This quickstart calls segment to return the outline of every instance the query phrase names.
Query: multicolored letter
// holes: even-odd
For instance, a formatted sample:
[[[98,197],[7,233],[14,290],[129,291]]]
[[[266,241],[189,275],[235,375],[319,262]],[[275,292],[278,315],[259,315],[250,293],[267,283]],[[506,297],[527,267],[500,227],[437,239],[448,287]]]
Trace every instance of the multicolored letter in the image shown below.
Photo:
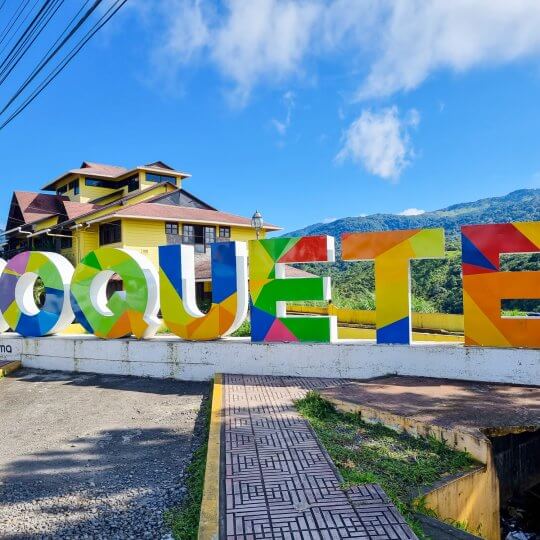
[[[48,252],[28,251],[17,255],[8,261],[0,277],[0,309],[8,326],[16,332],[24,336],[40,336],[60,332],[70,325],[74,317],[69,298],[69,285],[73,272],[73,267],[69,261],[59,254]],[[43,282],[45,291],[45,300],[43,306],[39,309],[34,299],[34,286],[38,276]]]
[[[159,247],[161,311],[164,321],[170,330],[181,338],[192,340],[209,340],[219,338],[235,331],[246,317],[248,306],[247,265],[247,250],[245,242],[228,242],[211,244],[212,304],[207,314],[202,313],[197,305],[195,295],[194,249],[191,245],[168,245]]]
[[[150,261],[138,252],[129,249],[102,247],[86,255],[77,266],[72,279],[71,292],[72,303],[77,320],[89,332],[103,338],[118,338],[132,334],[139,338],[153,337],[160,324],[157,314],[159,309],[158,288],[158,274]],[[114,292],[108,301],[105,287],[116,272],[123,282],[123,291]]]
[[[9,325],[5,320],[0,310],[0,333],[4,333],[5,332],[11,327]],[[0,276],[1,276],[5,268],[7,263],[4,259],[0,259]]]
[[[328,236],[314,236],[312,237],[284,238],[250,241],[249,247],[250,261],[249,283],[251,304],[251,341],[260,342],[280,341],[285,342],[301,341],[306,342],[333,342],[337,336],[337,317],[310,317],[286,316],[286,301],[321,300],[331,300],[330,277],[296,278],[285,278],[285,263],[322,262],[333,262],[335,258],[334,239]]]
[[[410,260],[415,259],[444,257],[444,229],[422,229],[360,233],[346,233],[342,235],[342,260],[375,260],[375,265],[376,327],[377,343],[400,344],[407,344],[411,343]]]
[[[540,348],[540,318],[501,317],[501,299],[540,299],[540,271],[500,272],[500,253],[527,253],[540,251],[540,222],[521,222],[523,223],[478,225],[462,227],[462,258],[465,341],[467,345]]]

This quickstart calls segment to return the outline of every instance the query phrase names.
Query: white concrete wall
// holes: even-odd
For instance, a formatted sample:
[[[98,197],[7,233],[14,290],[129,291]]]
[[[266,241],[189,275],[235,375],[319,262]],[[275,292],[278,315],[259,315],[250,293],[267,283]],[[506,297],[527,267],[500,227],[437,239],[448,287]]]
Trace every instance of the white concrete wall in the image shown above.
[[[140,341],[132,339],[104,340],[86,335],[70,335],[39,338],[25,338],[9,333],[0,335],[0,359],[21,359],[24,366],[44,369],[118,374],[189,380],[207,380],[217,372],[232,373],[318,377],[367,378],[389,374],[410,375],[532,385],[540,385],[540,349],[510,349],[466,347],[459,344],[419,343],[411,346],[391,345],[378,345],[368,340],[340,341],[334,344],[308,344],[288,343],[252,344],[247,338],[234,338],[209,342],[190,342],[166,336]]]

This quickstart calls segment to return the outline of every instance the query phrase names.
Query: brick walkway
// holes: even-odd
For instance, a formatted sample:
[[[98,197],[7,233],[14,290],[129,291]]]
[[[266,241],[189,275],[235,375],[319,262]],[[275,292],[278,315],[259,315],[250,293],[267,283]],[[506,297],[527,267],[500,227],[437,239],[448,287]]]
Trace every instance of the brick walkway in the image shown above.
[[[294,409],[293,400],[302,397],[308,390],[332,386],[344,380],[232,375],[223,375],[224,416],[222,426],[222,444],[221,513],[221,539],[272,539],[331,539],[346,538],[385,539],[412,539],[416,538],[399,513],[378,485],[366,484],[344,492],[340,487],[340,478],[328,455],[320,445],[309,425]]]

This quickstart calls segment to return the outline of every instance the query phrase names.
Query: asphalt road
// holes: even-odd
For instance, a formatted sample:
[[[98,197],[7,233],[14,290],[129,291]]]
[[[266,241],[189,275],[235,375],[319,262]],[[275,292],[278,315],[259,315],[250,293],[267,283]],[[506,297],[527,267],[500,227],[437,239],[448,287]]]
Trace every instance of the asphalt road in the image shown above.
[[[209,384],[117,376],[21,370],[0,381],[0,538],[15,539],[85,539],[164,538],[168,534],[163,522],[163,511],[180,503],[185,493],[183,474],[194,444],[200,441],[201,425],[200,408],[202,400],[207,398]]]

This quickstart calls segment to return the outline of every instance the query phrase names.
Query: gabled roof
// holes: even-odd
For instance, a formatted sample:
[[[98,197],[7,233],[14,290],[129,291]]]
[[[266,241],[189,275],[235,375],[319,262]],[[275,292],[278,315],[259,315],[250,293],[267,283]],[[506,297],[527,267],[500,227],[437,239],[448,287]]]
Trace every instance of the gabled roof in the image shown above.
[[[81,216],[89,213],[95,210],[99,210],[102,206],[91,203],[84,203],[69,201],[62,201],[65,209],[65,213],[68,219],[71,220]]]
[[[62,196],[22,191],[14,191],[14,197],[18,204],[23,216],[25,223],[29,223],[58,215],[64,214],[63,202],[68,198]]]
[[[153,168],[158,168],[170,170],[175,170],[170,166],[162,161],[157,161],[147,164],[145,164],[144,167]]]
[[[110,165],[84,161],[79,169],[74,169],[71,171],[77,171],[82,174],[100,176],[105,176],[113,178],[121,175],[125,173],[128,169],[120,166]]]
[[[141,202],[122,209],[113,213],[110,217],[129,217],[143,219],[159,219],[195,223],[205,223],[214,224],[235,225],[243,227],[251,227],[251,219],[228,213],[215,210],[211,210],[191,207],[175,206],[149,202]],[[265,224],[263,229],[270,230],[280,230],[280,228],[271,224]]]
[[[136,166],[129,169],[124,167],[87,161],[83,161],[79,168],[71,169],[52,181],[47,183],[42,189],[45,190],[52,190],[57,183],[62,180],[71,175],[82,175],[100,178],[111,179],[119,179],[124,176],[135,173],[140,170],[147,170],[151,172],[171,174],[172,172],[176,176],[187,178],[192,176],[188,173],[176,170],[162,161],[158,161],[145,165]]]

